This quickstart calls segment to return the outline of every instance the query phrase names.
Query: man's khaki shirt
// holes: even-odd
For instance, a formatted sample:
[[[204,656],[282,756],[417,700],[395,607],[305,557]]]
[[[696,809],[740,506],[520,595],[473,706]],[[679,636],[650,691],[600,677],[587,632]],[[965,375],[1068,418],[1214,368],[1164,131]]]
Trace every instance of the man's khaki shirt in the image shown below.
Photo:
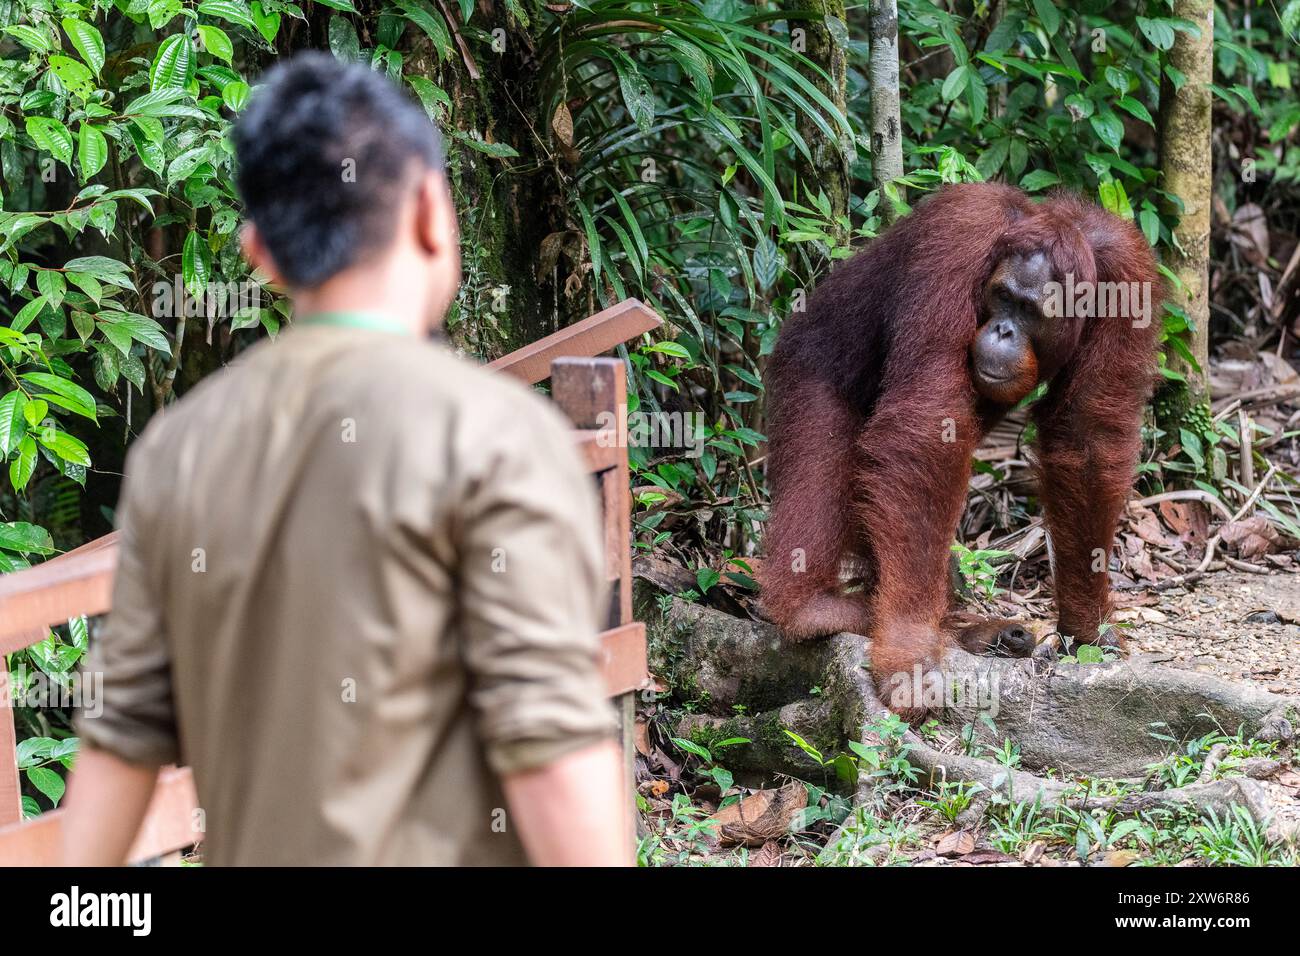
[[[112,612],[87,666],[104,674],[103,715],[78,722],[83,741],[134,762],[187,763],[193,768],[206,831],[205,860],[214,864],[505,864],[525,862],[497,776],[538,767],[608,736],[613,724],[597,665],[597,626],[605,596],[596,498],[561,414],[527,388],[458,360],[441,347],[378,328],[301,322],[274,342],[260,344],[153,421],[132,449],[117,519],[123,535]]]

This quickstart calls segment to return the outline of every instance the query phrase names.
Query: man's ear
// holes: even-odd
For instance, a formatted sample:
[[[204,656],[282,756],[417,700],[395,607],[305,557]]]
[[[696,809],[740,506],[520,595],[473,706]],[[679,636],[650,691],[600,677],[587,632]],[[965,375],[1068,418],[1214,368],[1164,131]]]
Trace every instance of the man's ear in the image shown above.
[[[416,223],[417,241],[425,253],[432,256],[445,254],[448,249],[458,248],[457,223],[449,188],[446,178],[441,172],[429,171],[423,177],[417,194]]]
[[[264,284],[280,284],[282,278],[256,226],[250,221],[241,226],[240,239],[243,255],[256,274],[256,278]]]

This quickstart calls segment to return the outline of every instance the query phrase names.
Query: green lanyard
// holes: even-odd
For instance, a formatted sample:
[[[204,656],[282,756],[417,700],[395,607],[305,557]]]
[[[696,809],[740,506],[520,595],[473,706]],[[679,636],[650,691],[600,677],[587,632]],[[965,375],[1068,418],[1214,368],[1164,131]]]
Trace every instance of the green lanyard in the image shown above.
[[[295,320],[304,325],[347,327],[358,328],[408,335],[412,334],[410,329],[393,317],[382,313],[342,311],[315,313]]]

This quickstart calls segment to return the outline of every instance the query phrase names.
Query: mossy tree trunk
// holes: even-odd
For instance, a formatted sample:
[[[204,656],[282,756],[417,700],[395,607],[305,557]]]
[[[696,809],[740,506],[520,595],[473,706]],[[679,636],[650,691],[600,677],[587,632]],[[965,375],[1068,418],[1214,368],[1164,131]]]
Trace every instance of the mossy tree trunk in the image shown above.
[[[1160,157],[1164,188],[1182,202],[1183,210],[1174,232],[1178,247],[1167,254],[1166,263],[1183,285],[1182,293],[1175,291],[1172,299],[1182,305],[1194,326],[1188,346],[1201,369],[1192,369],[1184,360],[1176,359],[1171,364],[1188,377],[1187,406],[1194,406],[1208,401],[1209,316],[1208,287],[1212,176],[1211,129],[1212,116],[1213,30],[1213,6],[1210,0],[1173,0],[1173,16],[1187,19],[1201,27],[1199,39],[1179,31],[1169,54],[1169,64],[1186,78],[1176,90],[1166,77],[1161,98]]]
[[[808,19],[791,19],[790,26],[796,49],[824,71],[830,79],[815,77],[813,81],[842,114],[847,114],[847,53],[843,44],[847,40],[846,7],[844,0],[787,0],[786,7],[789,11],[812,14]],[[851,189],[849,164],[853,155],[853,144],[840,138],[828,137],[810,117],[800,113],[797,128],[809,146],[811,159],[799,163],[800,195],[814,196],[820,191],[828,198],[832,216],[847,219]],[[838,241],[847,240],[848,229],[837,228],[835,234]],[[822,111],[823,118],[834,128],[836,120]]]
[[[540,338],[580,316],[569,314],[553,270],[538,275],[540,252],[547,235],[565,229],[561,186],[550,149],[549,124],[543,114],[536,47],[540,29],[536,21],[528,26],[509,16],[503,4],[495,4],[480,27],[496,37],[491,45],[457,46],[451,62],[428,74],[442,85],[452,102],[447,123],[466,136],[511,147],[518,156],[497,157],[465,145],[448,130],[449,168],[460,223],[465,282],[460,307],[449,328],[456,343],[487,357],[495,357]]]

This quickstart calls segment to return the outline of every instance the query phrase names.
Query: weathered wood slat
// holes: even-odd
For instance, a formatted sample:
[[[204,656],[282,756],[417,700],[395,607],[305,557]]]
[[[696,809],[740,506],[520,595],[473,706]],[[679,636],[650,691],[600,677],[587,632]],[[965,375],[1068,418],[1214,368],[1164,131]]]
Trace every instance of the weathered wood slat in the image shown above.
[[[608,695],[612,697],[644,689],[649,683],[646,659],[647,652],[645,628],[643,622],[634,622],[603,632],[601,636],[601,668]]]
[[[11,653],[44,639],[47,628],[81,614],[93,615],[105,612],[110,605],[113,574],[117,560],[117,534],[113,533],[72,551],[25,570],[0,576],[0,653]]]
[[[490,363],[486,367],[517,377],[530,385],[550,377],[553,360],[570,356],[587,357],[599,355],[639,335],[659,327],[663,321],[654,311],[636,299],[627,299],[586,319],[543,338]]]
[[[16,733],[14,721],[14,707],[0,703],[0,827],[21,820],[21,798],[19,778],[16,763]],[[9,693],[7,676],[0,676],[0,692]],[[0,659],[1,666],[4,659]]]
[[[617,467],[621,458],[626,453],[618,444],[615,429],[576,430],[576,443],[588,472],[599,473]]]
[[[128,862],[137,862],[162,856],[173,851],[189,847],[200,841],[202,835],[195,830],[197,799],[191,772],[188,768],[167,767],[160,770],[154,793],[143,824],[128,855]],[[0,867],[60,865],[62,853],[62,829],[63,811],[56,809],[31,821],[0,827]]]

